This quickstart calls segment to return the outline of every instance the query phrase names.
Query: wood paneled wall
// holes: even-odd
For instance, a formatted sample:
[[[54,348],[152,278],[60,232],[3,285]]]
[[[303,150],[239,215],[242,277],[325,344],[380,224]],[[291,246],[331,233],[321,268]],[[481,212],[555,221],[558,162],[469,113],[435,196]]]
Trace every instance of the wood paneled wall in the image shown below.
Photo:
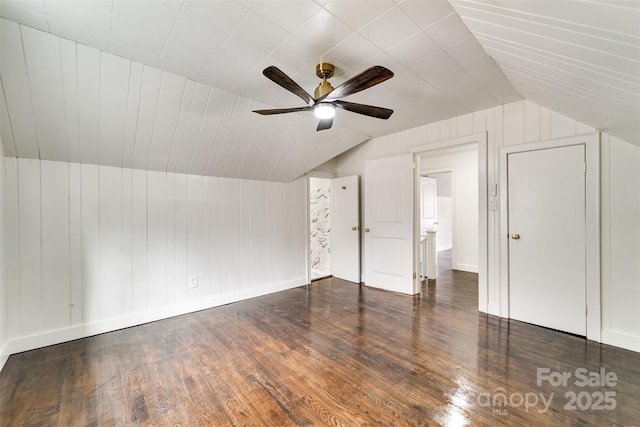
[[[73,163],[6,158],[5,215],[5,247],[8,333],[10,338],[9,353],[247,298],[307,283],[306,221],[308,205],[305,178],[289,183],[280,183],[176,174]],[[189,275],[198,275],[198,288],[188,288]]]
[[[603,322],[602,340],[606,343],[640,351],[640,319],[638,312],[640,289],[640,234],[638,230],[638,214],[640,207],[638,176],[640,152],[637,141],[626,142],[602,132],[602,156],[601,207],[603,212],[602,235],[602,314]],[[524,100],[475,112],[371,140],[352,149],[337,158],[336,166],[337,176],[363,173],[364,161],[410,152],[411,147],[439,141],[472,135],[479,132],[487,132],[487,152],[488,184],[497,183],[499,179],[499,151],[501,147],[596,132],[594,128],[529,101]],[[499,299],[501,287],[507,285],[499,282],[500,222],[499,211],[488,211],[488,312],[501,316]]]

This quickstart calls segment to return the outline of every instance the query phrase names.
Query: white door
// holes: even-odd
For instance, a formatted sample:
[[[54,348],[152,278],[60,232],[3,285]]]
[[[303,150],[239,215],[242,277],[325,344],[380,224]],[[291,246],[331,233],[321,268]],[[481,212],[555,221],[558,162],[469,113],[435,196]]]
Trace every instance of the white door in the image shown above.
[[[411,154],[365,162],[364,187],[364,210],[365,278],[366,285],[408,294],[414,294],[414,240],[413,231],[414,207],[413,203],[414,191],[414,179],[413,158]]]
[[[420,177],[420,187],[421,209],[421,228],[420,233],[424,235],[427,229],[437,229],[437,180],[434,178],[424,177]]]
[[[511,318],[546,327],[586,336],[585,222],[585,145],[575,145],[527,152],[510,153],[507,158],[508,190],[509,310]]]
[[[332,273],[335,277],[360,284],[360,238],[359,193],[359,176],[347,176],[333,179],[331,191],[332,199]]]

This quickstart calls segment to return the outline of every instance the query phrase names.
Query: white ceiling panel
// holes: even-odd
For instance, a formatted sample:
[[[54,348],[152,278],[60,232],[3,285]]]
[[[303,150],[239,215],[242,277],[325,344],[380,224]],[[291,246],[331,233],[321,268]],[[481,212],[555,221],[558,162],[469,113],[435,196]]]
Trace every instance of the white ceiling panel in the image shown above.
[[[405,0],[398,5],[419,25],[424,29],[428,28],[447,17],[455,13],[450,3],[446,0],[432,0],[428,1],[420,0]]]
[[[188,0],[184,2],[179,18],[185,23],[196,24],[217,29],[227,34],[231,33],[236,26],[241,22],[245,15],[249,12],[249,8],[242,4],[242,2],[220,0],[218,1]]]
[[[441,51],[441,48],[425,33],[421,31],[386,50],[386,53],[393,58],[403,64],[412,64]]]
[[[176,20],[183,6],[183,1],[135,1],[113,2],[112,7],[113,15],[121,17],[133,24],[156,33],[168,33]],[[111,1],[105,3],[105,8],[111,9],[110,5]]]
[[[633,2],[572,1],[418,0],[169,0],[165,1],[123,0],[87,1],[45,0],[18,2],[0,1],[2,40],[0,72],[3,94],[3,135],[5,153],[31,158],[52,158],[154,170],[286,181],[294,178],[363,141],[524,97],[632,142],[640,141],[637,118],[640,114],[640,6]],[[259,116],[252,109],[302,106],[302,100],[263,76],[262,69],[274,64],[311,94],[319,82],[314,69],[320,60],[335,64],[334,87],[372,66],[381,64],[395,73],[394,78],[352,96],[346,100],[395,109],[391,118],[385,121],[339,110],[332,129],[316,133],[317,121],[310,112],[275,116]]]
[[[381,49],[385,50],[397,44],[422,30],[403,10],[396,6],[376,19],[359,31],[363,36]]]
[[[445,49],[446,54],[459,64],[464,64],[475,60],[486,55],[487,53],[474,36],[470,36],[461,41]]]
[[[328,51],[353,35],[354,31],[341,21],[325,9],[320,9],[308,20],[293,33],[293,37],[306,46],[314,47],[324,52]]]
[[[373,57],[379,53],[379,49],[364,37],[356,33],[323,55],[323,61],[333,63],[332,61],[338,61],[345,64],[350,67],[354,68],[360,64]]]
[[[308,2],[281,0],[273,0],[266,2],[258,2],[253,6],[252,11],[262,16],[275,24],[291,33],[296,30],[316,13],[320,7],[316,2]]]
[[[432,25],[425,30],[427,33],[441,48],[445,49],[462,41],[470,36],[471,34],[468,29],[457,14],[454,13]]]
[[[155,56],[160,56],[169,33],[168,29],[160,29],[145,27],[139,25],[121,17],[114,15],[111,24],[110,36],[112,41],[118,42],[121,44],[130,45],[135,49],[147,52]]]
[[[396,5],[393,0],[382,0],[364,3],[360,0],[330,0],[324,6],[329,12],[348,25],[352,29],[357,31],[361,29],[372,21],[376,20],[380,15],[384,14]]]

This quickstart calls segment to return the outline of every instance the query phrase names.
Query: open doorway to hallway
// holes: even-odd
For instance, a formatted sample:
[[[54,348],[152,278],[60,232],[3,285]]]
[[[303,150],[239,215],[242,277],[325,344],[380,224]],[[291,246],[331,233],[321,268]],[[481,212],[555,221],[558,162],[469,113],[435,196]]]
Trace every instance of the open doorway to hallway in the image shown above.
[[[461,145],[420,152],[420,177],[428,177],[435,182],[436,189],[435,200],[436,227],[437,231],[435,237],[436,252],[450,250],[451,264],[451,269],[479,273],[479,198],[478,143],[469,143]],[[421,203],[421,208],[429,207],[429,204]],[[421,228],[421,235],[426,231]]]

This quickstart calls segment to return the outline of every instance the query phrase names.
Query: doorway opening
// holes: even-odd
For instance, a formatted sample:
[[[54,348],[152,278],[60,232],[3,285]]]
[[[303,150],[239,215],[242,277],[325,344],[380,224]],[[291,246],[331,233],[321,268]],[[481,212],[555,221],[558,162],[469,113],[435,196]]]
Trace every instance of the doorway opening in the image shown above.
[[[309,177],[309,192],[310,196],[309,203],[309,252],[310,280],[316,280],[330,276],[332,275],[331,260],[331,228],[332,224],[331,201],[331,179],[323,178]]]
[[[453,230],[454,226],[453,219],[453,170],[448,170],[431,173],[421,175],[421,185],[423,188],[421,191],[421,219],[420,228],[421,238],[429,238],[429,231],[435,232],[434,238],[436,261],[438,272],[447,264],[449,269],[453,267],[451,263],[453,243]],[[439,262],[441,257],[449,261],[444,263]],[[430,188],[433,182],[433,190]]]
[[[479,160],[478,143],[474,142],[420,153],[420,171],[421,179],[431,179],[435,184],[434,204],[435,224],[431,228],[437,230],[435,234],[435,252],[450,251],[451,263],[451,268],[456,270],[479,273],[480,268],[480,240],[479,179],[478,166]],[[421,223],[421,233],[425,232],[425,227]]]

